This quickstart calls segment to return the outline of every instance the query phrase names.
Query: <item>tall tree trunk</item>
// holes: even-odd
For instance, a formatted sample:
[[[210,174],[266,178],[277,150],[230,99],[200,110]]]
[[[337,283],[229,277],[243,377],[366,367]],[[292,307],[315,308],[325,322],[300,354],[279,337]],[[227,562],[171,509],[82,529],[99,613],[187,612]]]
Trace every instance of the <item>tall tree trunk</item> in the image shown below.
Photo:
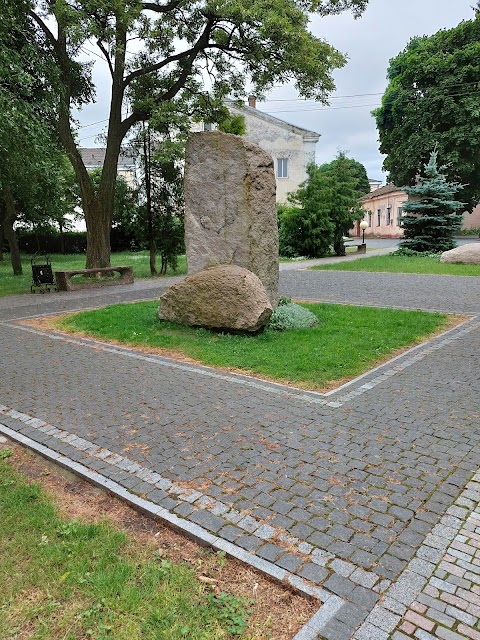
[[[17,217],[15,201],[10,187],[4,187],[5,216],[3,226],[5,238],[7,239],[9,245],[11,261],[14,275],[22,275],[23,271],[22,270],[21,258],[17,239],[14,227]]]
[[[65,252],[64,231],[64,229],[63,224],[61,220],[59,220],[59,227],[60,247],[60,253],[63,255]]]
[[[4,261],[3,245],[4,239],[4,228],[3,228],[5,217],[5,207],[3,203],[0,203],[0,262]]]
[[[62,83],[66,90],[62,94],[59,107],[58,134],[72,164],[79,184],[87,232],[86,268],[100,268],[110,266],[110,235],[113,212],[117,166],[121,145],[126,129],[122,128],[121,111],[124,93],[123,76],[125,57],[126,33],[120,26],[117,31],[117,50],[112,80],[112,94],[107,139],[107,146],[100,184],[96,192],[74,139],[70,123],[70,109],[72,80],[70,63],[67,51],[67,39],[60,20],[58,22],[58,41],[57,54],[61,69]]]
[[[336,256],[346,256],[345,245],[343,241],[343,234],[340,232],[336,231],[334,235],[334,252]]]
[[[151,188],[150,155],[151,151],[150,142],[150,130],[145,128],[145,123],[143,123],[144,168],[146,197],[146,207],[148,231],[149,257],[150,271],[152,276],[157,275],[156,262],[156,245],[153,227],[153,218],[151,198]]]

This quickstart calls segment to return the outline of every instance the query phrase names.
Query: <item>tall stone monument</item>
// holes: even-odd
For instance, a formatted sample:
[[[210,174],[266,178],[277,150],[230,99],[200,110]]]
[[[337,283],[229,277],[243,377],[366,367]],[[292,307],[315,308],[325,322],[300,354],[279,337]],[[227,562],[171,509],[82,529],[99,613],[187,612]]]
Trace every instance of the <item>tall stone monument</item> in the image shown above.
[[[185,237],[187,260],[189,274],[217,265],[237,265],[256,274],[264,286],[273,308],[278,304],[278,234],[273,160],[264,150],[238,136],[213,131],[191,134],[186,149],[185,184]]]

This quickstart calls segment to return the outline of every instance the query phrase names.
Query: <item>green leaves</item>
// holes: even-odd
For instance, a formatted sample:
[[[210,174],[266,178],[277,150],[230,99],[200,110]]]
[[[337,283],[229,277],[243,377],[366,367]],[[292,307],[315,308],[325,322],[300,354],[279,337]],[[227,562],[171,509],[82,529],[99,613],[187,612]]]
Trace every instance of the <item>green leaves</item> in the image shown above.
[[[318,167],[312,164],[307,167],[308,178],[298,190],[289,197],[290,203],[299,207],[281,209],[279,216],[280,253],[288,258],[297,255],[309,257],[320,257],[328,254],[332,242],[336,254],[344,254],[343,236],[347,234],[353,225],[354,221],[363,216],[357,199],[366,191],[368,183],[365,168],[359,163],[340,152],[335,160]]]
[[[428,161],[430,152],[436,146],[446,166],[447,179],[465,183],[459,197],[467,202],[467,206],[470,210],[480,198],[480,16],[477,12],[475,19],[463,22],[453,29],[440,31],[430,37],[419,37],[412,39],[405,49],[392,59],[388,71],[389,85],[382,99],[382,106],[373,112],[379,132],[381,153],[388,154],[383,167],[390,172],[390,180],[399,185],[414,185],[419,165]]]

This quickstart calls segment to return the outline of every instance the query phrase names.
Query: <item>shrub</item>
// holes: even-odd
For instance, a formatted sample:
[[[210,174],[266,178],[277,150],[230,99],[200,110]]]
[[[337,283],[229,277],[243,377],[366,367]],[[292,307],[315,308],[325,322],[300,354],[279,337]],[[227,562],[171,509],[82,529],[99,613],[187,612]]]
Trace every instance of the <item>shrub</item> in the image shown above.
[[[294,303],[289,302],[279,305],[273,312],[268,327],[269,329],[277,331],[283,331],[308,328],[315,326],[318,322],[317,316],[306,308]]]
[[[434,257],[438,258],[442,252],[435,253],[430,251],[417,251],[410,249],[406,247],[399,247],[397,250],[391,253],[392,256],[396,256],[419,257]]]

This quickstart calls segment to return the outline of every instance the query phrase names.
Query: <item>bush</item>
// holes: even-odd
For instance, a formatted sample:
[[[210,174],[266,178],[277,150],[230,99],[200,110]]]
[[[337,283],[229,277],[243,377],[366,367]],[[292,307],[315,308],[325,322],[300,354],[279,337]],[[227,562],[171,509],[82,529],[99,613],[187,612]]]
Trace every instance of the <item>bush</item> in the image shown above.
[[[289,302],[279,305],[273,312],[268,327],[269,329],[277,331],[283,331],[308,328],[315,326],[318,322],[317,316],[306,308],[294,303]]]
[[[406,247],[400,247],[389,255],[396,256],[419,257],[434,257],[438,258],[442,252],[434,253],[430,251],[417,251],[410,249]]]
[[[50,255],[62,253],[62,239],[59,233],[39,233],[32,231],[19,230],[17,233],[18,237],[19,248],[23,253],[32,254],[38,253]],[[86,249],[86,232],[65,232],[63,235],[63,252],[69,254],[78,254],[85,253]]]

